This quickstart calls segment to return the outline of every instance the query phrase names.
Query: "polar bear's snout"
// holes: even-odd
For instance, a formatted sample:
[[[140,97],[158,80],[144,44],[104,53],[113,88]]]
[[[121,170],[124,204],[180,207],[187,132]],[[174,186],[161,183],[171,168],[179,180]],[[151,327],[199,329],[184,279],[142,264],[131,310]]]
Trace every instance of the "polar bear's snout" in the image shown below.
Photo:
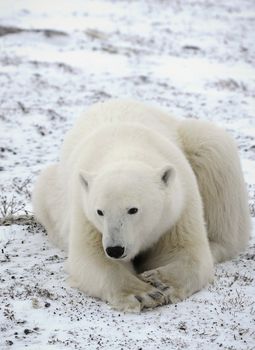
[[[124,247],[120,246],[110,246],[112,247],[107,247],[106,250],[107,255],[112,258],[118,259],[122,257],[123,257],[125,249]]]
[[[124,237],[128,235],[127,228],[122,216],[121,219],[118,213],[112,216],[105,216],[104,226],[102,232],[102,240],[104,251],[107,257],[115,259],[122,259],[126,258],[127,254],[127,243]]]

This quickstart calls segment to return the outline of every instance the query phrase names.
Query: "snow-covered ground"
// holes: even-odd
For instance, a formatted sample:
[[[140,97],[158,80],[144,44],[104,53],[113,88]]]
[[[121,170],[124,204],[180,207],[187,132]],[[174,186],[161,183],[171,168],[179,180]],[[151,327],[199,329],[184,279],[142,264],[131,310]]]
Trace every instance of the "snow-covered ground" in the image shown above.
[[[65,134],[79,113],[92,103],[114,97],[130,96],[163,106],[176,115],[211,120],[226,128],[237,139],[249,193],[251,214],[255,217],[255,36],[255,0],[216,1],[212,0],[142,0],[138,1],[90,0],[59,0],[49,1],[9,0],[0,2],[0,178],[0,211],[2,216],[26,215],[7,227],[8,220],[0,220],[0,349],[136,349],[168,349],[255,349],[255,238],[251,239],[249,249],[237,258],[217,266],[214,283],[180,304],[165,306],[138,314],[124,314],[111,310],[108,305],[68,287],[63,269],[65,254],[52,246],[42,228],[25,216],[31,212],[30,198],[33,182],[41,169],[58,158],[59,147]]]

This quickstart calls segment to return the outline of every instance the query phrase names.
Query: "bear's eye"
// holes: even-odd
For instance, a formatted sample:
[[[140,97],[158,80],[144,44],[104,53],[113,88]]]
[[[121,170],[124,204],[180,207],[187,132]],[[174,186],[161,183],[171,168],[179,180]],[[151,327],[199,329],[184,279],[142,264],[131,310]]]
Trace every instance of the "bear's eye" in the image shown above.
[[[128,214],[133,215],[131,214],[136,214],[138,211],[138,209],[134,207],[135,208],[131,208],[128,210]]]
[[[98,209],[97,212],[98,215],[100,216],[104,216],[104,215],[103,211]]]

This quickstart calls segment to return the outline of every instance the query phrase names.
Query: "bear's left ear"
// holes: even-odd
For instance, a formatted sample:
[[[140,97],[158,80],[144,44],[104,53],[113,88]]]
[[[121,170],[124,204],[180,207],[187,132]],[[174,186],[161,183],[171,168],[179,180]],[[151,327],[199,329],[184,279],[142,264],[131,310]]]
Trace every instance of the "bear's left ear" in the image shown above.
[[[176,175],[176,171],[174,167],[170,164],[168,164],[159,169],[159,175],[162,183],[167,186],[168,185],[173,181]]]
[[[88,192],[88,190],[91,185],[92,179],[93,179],[93,175],[85,171],[80,171],[79,175],[80,181],[83,186]]]

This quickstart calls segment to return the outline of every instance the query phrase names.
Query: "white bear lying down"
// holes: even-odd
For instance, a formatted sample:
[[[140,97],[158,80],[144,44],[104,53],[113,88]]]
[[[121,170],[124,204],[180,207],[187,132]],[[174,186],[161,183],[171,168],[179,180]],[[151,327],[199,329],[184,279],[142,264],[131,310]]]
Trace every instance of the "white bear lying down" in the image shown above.
[[[130,100],[113,100],[94,105],[76,123],[65,139],[59,163],[48,167],[40,175],[33,194],[33,201],[36,218],[44,225],[50,237],[60,246],[68,250],[68,270],[71,284],[90,295],[107,301],[116,309],[135,312],[167,303],[174,303],[184,299],[213,281],[213,263],[230,259],[244,249],[248,242],[250,225],[247,196],[236,145],[226,132],[210,123],[194,120],[177,120],[161,110]]]

